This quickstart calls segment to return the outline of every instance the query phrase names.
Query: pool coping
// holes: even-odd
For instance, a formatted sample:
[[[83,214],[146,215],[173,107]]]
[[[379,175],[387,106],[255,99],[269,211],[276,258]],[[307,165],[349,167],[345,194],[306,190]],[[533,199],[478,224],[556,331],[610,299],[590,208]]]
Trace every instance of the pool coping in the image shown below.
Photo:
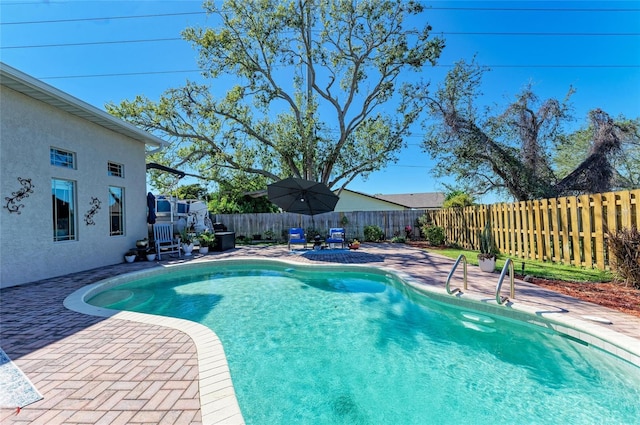
[[[550,311],[540,312],[539,307],[520,300],[507,302],[502,306],[490,303],[496,300],[468,291],[449,296],[444,288],[435,287],[415,276],[387,265],[336,263],[307,263],[284,258],[267,258],[259,256],[236,256],[221,258],[213,258],[195,262],[172,264],[162,264],[152,268],[136,271],[105,279],[76,290],[65,298],[64,305],[67,309],[89,315],[164,326],[184,332],[193,340],[197,350],[201,412],[203,424],[245,424],[236,396],[223,346],[216,333],[203,325],[188,320],[101,308],[89,305],[84,301],[96,293],[130,280],[156,274],[170,268],[187,269],[207,267],[213,263],[251,261],[270,262],[305,267],[346,267],[374,269],[394,274],[410,287],[432,295],[442,301],[522,321],[524,317],[539,317],[546,321],[538,323],[533,320],[527,322],[545,327],[549,325],[558,332],[580,340],[640,367],[640,345],[636,339],[605,327],[600,323],[592,322],[562,313]]]

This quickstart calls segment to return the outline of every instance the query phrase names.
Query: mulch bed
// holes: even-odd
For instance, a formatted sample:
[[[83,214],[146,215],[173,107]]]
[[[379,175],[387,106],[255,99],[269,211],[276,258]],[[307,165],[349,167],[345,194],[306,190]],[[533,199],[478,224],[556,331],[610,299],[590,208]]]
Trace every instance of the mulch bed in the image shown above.
[[[576,282],[556,281],[534,278],[531,282],[551,290],[577,298],[586,301],[613,309],[633,316],[640,317],[640,290],[614,282],[596,283],[586,282]]]

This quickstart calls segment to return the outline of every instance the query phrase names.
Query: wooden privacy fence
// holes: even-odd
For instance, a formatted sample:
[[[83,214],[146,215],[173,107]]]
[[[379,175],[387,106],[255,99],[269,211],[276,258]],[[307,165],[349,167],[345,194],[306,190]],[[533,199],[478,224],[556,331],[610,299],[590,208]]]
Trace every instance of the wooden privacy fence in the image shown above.
[[[262,235],[263,239],[267,230],[274,232],[276,238],[282,239],[290,227],[301,227],[309,231],[314,228],[320,235],[326,236],[331,227],[344,227],[347,239],[357,238],[362,240],[364,233],[364,227],[370,225],[376,225],[381,228],[386,238],[390,239],[395,235],[405,236],[404,227],[410,224],[416,237],[419,235],[416,222],[417,218],[425,215],[425,210],[396,210],[394,211],[367,211],[345,212],[333,212],[316,215],[312,217],[293,213],[265,213],[243,214],[215,214],[215,221],[223,224],[231,231],[235,231],[237,236],[245,236],[251,239],[253,235]],[[345,217],[348,224],[343,224]]]
[[[609,264],[606,232],[634,227],[640,228],[640,189],[634,190],[510,203],[432,210],[367,211],[324,213],[313,217],[288,213],[258,214],[217,214],[214,221],[222,223],[239,236],[265,235],[266,230],[272,231],[277,239],[282,239],[290,227],[301,227],[308,230],[315,229],[320,235],[326,235],[331,227],[344,227],[347,239],[363,239],[365,225],[375,225],[381,228],[386,238],[390,239],[395,235],[404,236],[405,225],[413,226],[412,237],[419,237],[417,219],[426,214],[432,224],[444,228],[447,242],[456,244],[468,250],[479,250],[479,235],[488,222],[500,253],[517,258],[555,262],[605,270]],[[346,217],[347,225],[343,224]]]
[[[426,212],[433,224],[444,228],[447,241],[456,243],[466,249],[479,250],[479,235],[488,221],[498,249],[502,254],[520,258],[555,262],[605,270],[608,265],[607,231],[615,232],[625,228],[640,227],[640,188],[629,191],[624,191],[502,204],[485,205],[462,208],[452,208]]]

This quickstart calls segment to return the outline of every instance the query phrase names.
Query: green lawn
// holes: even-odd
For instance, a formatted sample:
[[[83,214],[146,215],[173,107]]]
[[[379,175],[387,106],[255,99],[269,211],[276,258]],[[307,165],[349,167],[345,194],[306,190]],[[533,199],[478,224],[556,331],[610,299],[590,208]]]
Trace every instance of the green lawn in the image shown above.
[[[531,260],[525,260],[517,258],[512,258],[514,265],[514,270],[516,274],[529,275],[542,278],[576,282],[608,282],[612,280],[611,272],[606,271],[602,271],[595,269],[589,269],[579,268],[574,266],[548,262],[542,262]],[[460,254],[464,254],[468,264],[478,265],[477,251],[469,251],[458,249],[427,249],[427,251],[442,255],[456,260]],[[496,270],[501,271],[504,266],[507,256],[499,255],[496,262]]]

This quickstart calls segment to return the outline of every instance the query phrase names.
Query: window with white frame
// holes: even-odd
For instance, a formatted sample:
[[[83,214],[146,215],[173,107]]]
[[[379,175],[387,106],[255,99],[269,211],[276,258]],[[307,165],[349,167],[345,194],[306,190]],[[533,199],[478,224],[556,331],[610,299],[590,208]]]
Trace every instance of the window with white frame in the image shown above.
[[[50,164],[56,166],[66,168],[75,169],[75,153],[52,147],[50,149]]]
[[[75,181],[56,179],[52,179],[52,200],[53,222],[53,234],[54,242],[76,240],[76,206]]]
[[[124,165],[109,161],[108,164],[108,174],[109,176],[120,177],[124,177]]]
[[[124,216],[125,212],[124,205],[124,187],[109,186],[109,208],[110,230],[110,235],[115,236],[124,235]]]

